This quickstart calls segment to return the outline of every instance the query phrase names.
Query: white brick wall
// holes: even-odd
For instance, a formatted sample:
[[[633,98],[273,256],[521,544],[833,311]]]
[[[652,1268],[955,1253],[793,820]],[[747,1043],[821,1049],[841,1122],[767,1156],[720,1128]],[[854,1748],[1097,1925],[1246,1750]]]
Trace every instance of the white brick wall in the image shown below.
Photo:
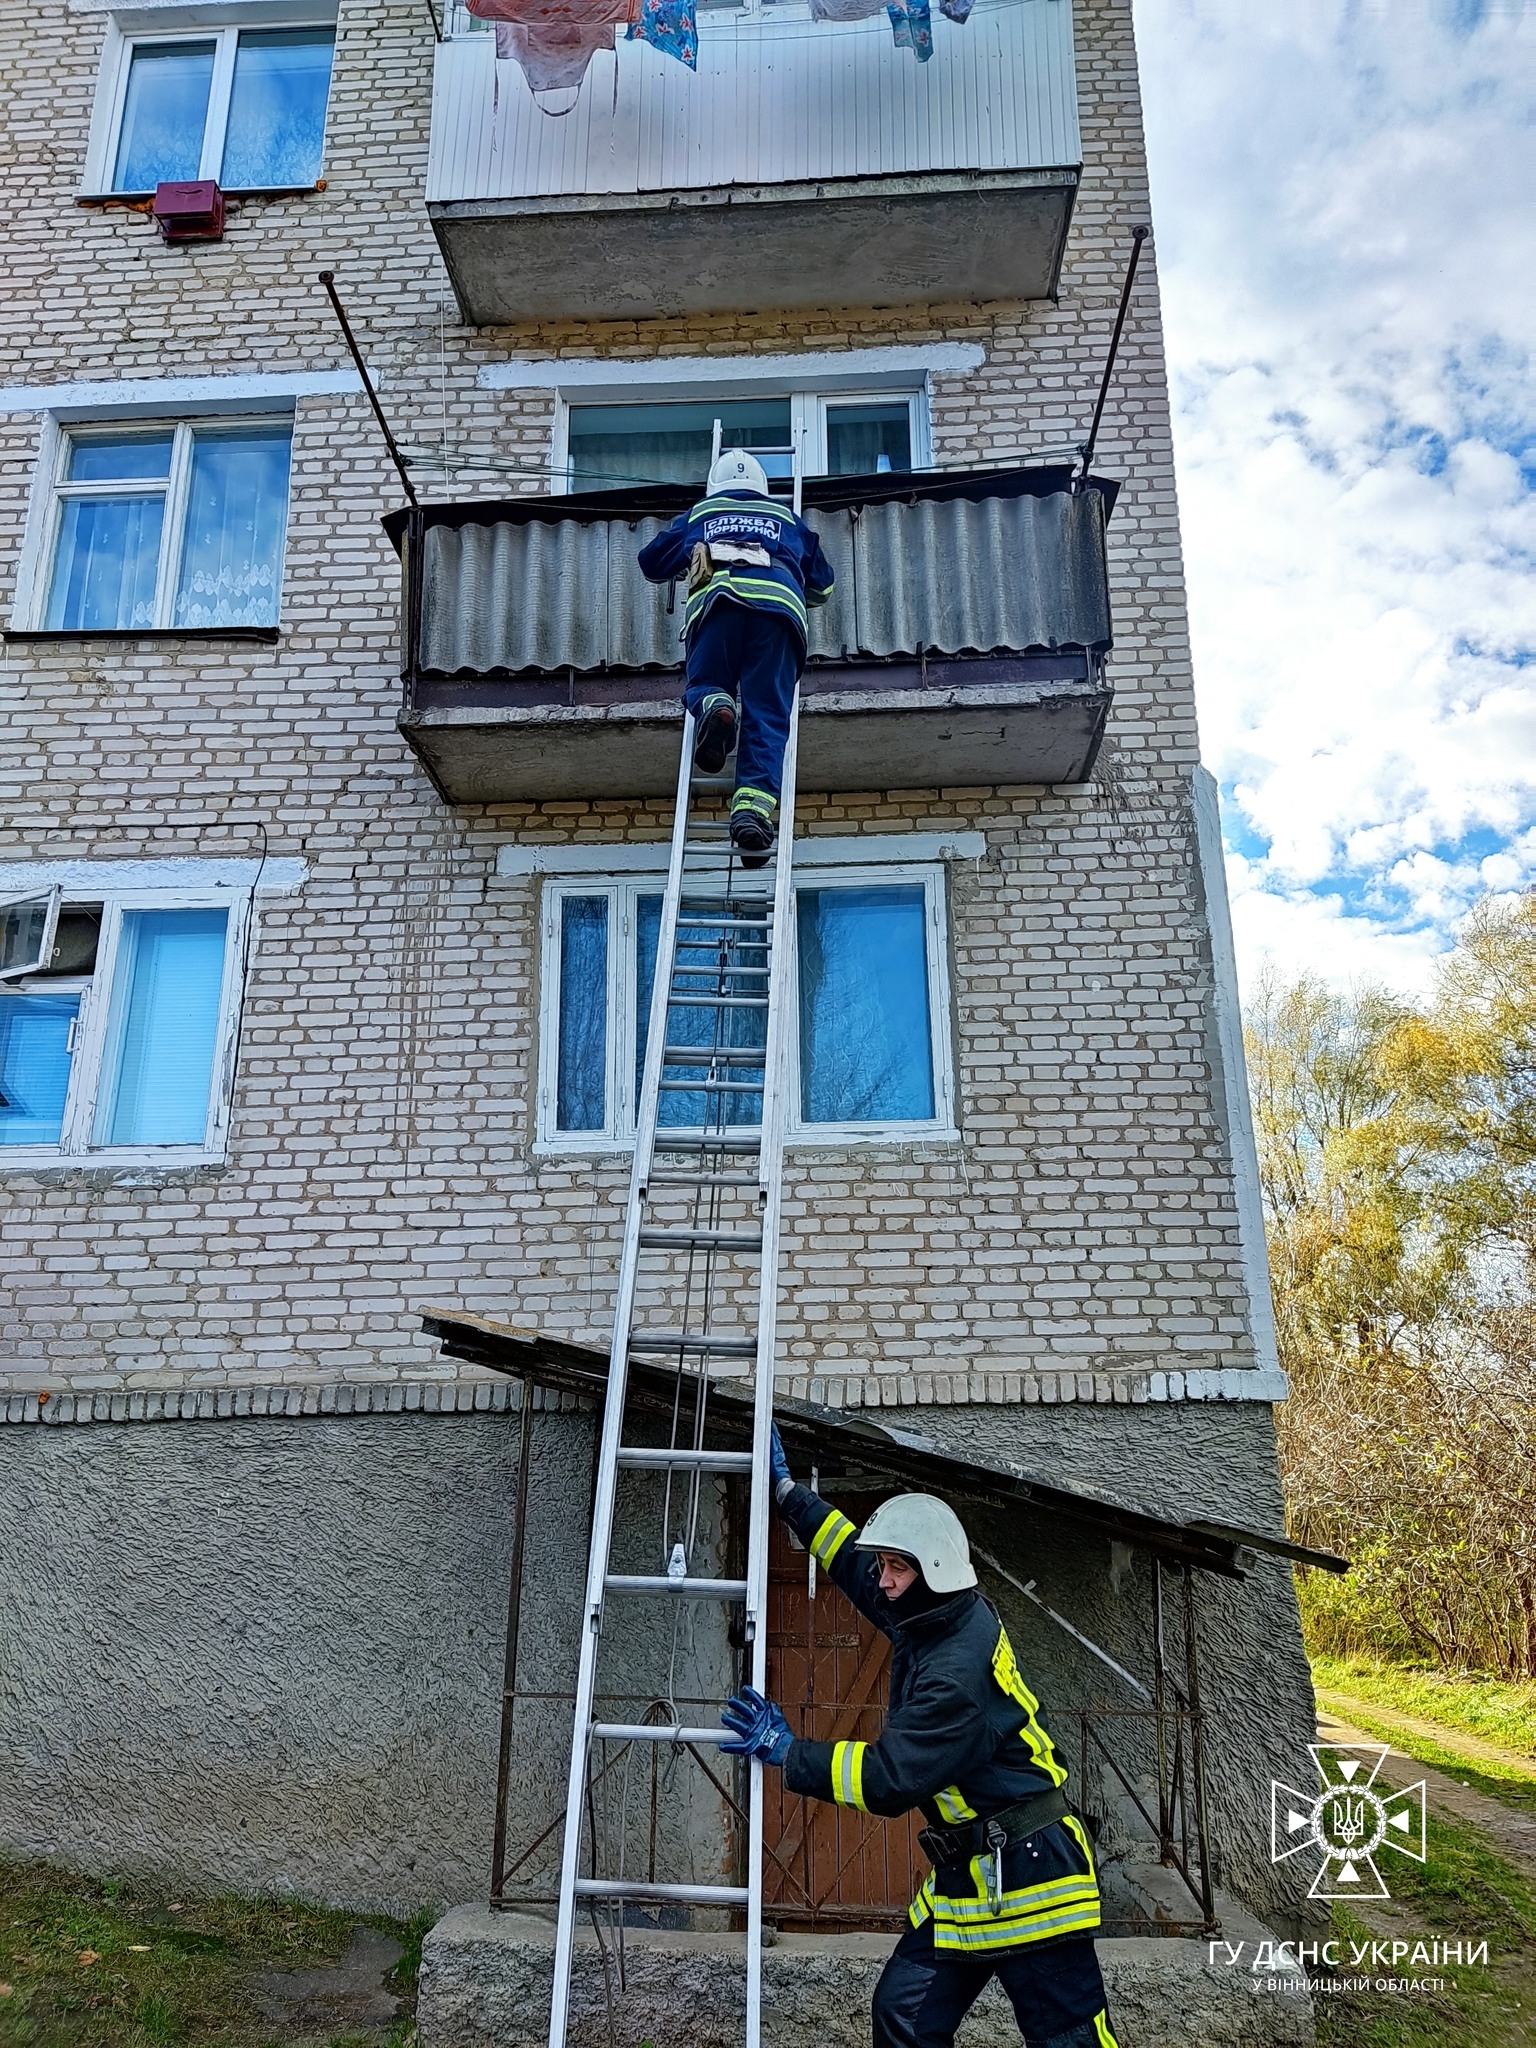
[[[663,805],[443,808],[397,733],[396,572],[377,519],[399,497],[361,397],[299,401],[283,633],[278,645],[10,643],[3,662],[0,859],[284,855],[309,862],[307,887],[264,907],[251,982],[229,1164],[201,1171],[1,1170],[3,1392],[451,1379],[415,1322],[429,1302],[598,1334],[610,1303],[622,1196],[617,1162],[539,1159],[531,1150],[538,884],[494,875],[495,849],[509,839],[598,840],[663,831]],[[1145,259],[1097,466],[1125,483],[1111,529],[1117,699],[1099,783],[1089,788],[854,793],[808,806],[803,829],[886,832],[954,825],[986,833],[988,857],[951,872],[962,1144],[794,1154],[786,1205],[784,1363],[799,1387],[847,1401],[1163,1398],[1195,1389],[1165,1373],[1251,1366],[1236,1215],[1205,1057],[1209,971],[1194,876],[1188,785],[1197,754],[1154,256]],[[433,45],[421,0],[343,4],[323,195],[235,206],[222,244],[169,251],[136,212],[76,206],[103,17],[9,9],[4,26],[11,287],[0,307],[1,383],[306,370],[345,364],[315,272],[334,268],[405,443],[436,442],[445,407],[455,445],[507,463],[548,460],[548,395],[477,390],[478,367],[514,355],[647,357],[978,341],[984,368],[936,385],[934,455],[947,463],[1058,450],[1085,431],[1133,226],[1148,212],[1128,0],[1076,0],[1085,169],[1058,303],[587,326],[459,328],[421,200]],[[40,423],[0,417],[0,600],[13,584]],[[520,485],[485,474],[450,487],[502,495]]]

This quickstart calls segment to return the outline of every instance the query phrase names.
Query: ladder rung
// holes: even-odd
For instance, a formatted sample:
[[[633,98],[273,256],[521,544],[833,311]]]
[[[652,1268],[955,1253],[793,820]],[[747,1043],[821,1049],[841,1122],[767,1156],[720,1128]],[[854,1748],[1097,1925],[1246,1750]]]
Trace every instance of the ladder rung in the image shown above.
[[[590,1730],[593,1739],[666,1742],[679,1745],[692,1744],[719,1744],[732,1738],[733,1731],[725,1727],[702,1728],[649,1724],[621,1724],[595,1723]]]
[[[671,1577],[664,1575],[620,1575],[608,1575],[604,1582],[606,1591],[713,1598],[735,1601],[745,1599],[748,1589],[748,1581],[693,1577]]]
[[[677,1152],[692,1156],[713,1152],[743,1156],[754,1156],[761,1152],[761,1139],[747,1136],[727,1136],[702,1129],[681,1126],[677,1127],[658,1127],[655,1142],[656,1152]]]
[[[650,1188],[759,1188],[763,1185],[755,1174],[658,1174],[652,1166]]]
[[[762,1068],[765,1064],[766,1048],[716,1048],[704,1046],[682,1046],[668,1045],[663,1048],[663,1066],[688,1065],[726,1065]]]
[[[630,1331],[629,1351],[655,1352],[690,1351],[708,1355],[743,1357],[756,1356],[757,1339],[747,1336],[694,1335],[681,1331],[644,1328]]]
[[[766,996],[746,996],[718,995],[677,989],[675,984],[669,989],[668,1008],[736,1008],[767,1009],[769,1000]]]
[[[725,915],[709,916],[699,912],[690,913],[680,909],[677,929],[715,929],[769,931],[770,918],[740,917],[728,911]]]
[[[638,1470],[661,1470],[680,1469],[714,1472],[739,1472],[752,1470],[752,1452],[630,1447],[620,1447],[616,1457],[620,1467]]]
[[[582,1897],[726,1907],[747,1905],[749,1895],[744,1887],[645,1883],[626,1880],[578,1878],[574,1882],[575,1893]]]
[[[671,1249],[690,1248],[729,1251],[756,1251],[761,1249],[761,1233],[679,1229],[673,1230],[651,1228],[640,1230],[639,1243],[643,1249]]]
[[[692,1093],[763,1094],[765,1085],[762,1081],[751,1081],[728,1076],[720,1079],[662,1079],[659,1083],[660,1089],[667,1092]]]

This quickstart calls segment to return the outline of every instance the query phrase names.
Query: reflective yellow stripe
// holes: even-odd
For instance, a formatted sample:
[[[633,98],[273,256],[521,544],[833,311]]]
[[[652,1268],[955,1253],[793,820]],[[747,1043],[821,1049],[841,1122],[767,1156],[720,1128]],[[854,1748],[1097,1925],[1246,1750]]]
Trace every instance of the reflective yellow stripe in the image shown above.
[[[1005,1629],[1000,1628],[992,1660],[992,1670],[995,1681],[1007,1696],[1026,1709],[1028,1718],[1019,1730],[1020,1736],[1030,1750],[1032,1763],[1057,1786],[1064,1784],[1069,1773],[1056,1756],[1051,1739],[1037,1719],[1039,1703],[1022,1679],[1013,1650]]]
[[[836,1803],[868,1811],[863,1797],[862,1778],[865,1751],[869,1745],[862,1741],[840,1741],[834,1745],[831,1767],[832,1791]]]
[[[966,1801],[958,1786],[951,1786],[934,1793],[934,1801],[944,1819],[952,1824],[977,1818],[976,1810]]]
[[[1100,2048],[1120,2048],[1109,2028],[1106,2011],[1102,2010],[1095,2017],[1094,2023]]]
[[[909,1906],[908,1919],[913,1928],[920,1928],[932,1916],[933,1878],[931,1872]]]
[[[994,1922],[961,1927],[936,1913],[934,1924],[934,1944],[936,1949],[950,1952],[987,1953],[1025,1946],[1067,1934],[1093,1932],[1100,1924],[1100,1910],[1096,1900],[1093,1905],[1064,1910],[1055,1914],[1016,1922]]]
[[[854,1524],[838,1511],[833,1510],[827,1516],[811,1540],[811,1551],[824,1568],[829,1568],[842,1547],[855,1532]]]

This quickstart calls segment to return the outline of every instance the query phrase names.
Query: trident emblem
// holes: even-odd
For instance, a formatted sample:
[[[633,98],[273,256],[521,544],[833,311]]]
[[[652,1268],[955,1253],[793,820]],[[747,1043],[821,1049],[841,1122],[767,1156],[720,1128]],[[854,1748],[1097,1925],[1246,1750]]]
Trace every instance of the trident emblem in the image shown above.
[[[1309,1848],[1320,1853],[1320,1864],[1309,1894],[1318,1899],[1388,1898],[1390,1894],[1374,1859],[1381,1849],[1392,1849],[1422,1863],[1426,1854],[1426,1810],[1424,1781],[1396,1791],[1374,1783],[1389,1751],[1385,1746],[1310,1745],[1321,1788],[1311,1794],[1272,1780],[1272,1862],[1279,1864]]]

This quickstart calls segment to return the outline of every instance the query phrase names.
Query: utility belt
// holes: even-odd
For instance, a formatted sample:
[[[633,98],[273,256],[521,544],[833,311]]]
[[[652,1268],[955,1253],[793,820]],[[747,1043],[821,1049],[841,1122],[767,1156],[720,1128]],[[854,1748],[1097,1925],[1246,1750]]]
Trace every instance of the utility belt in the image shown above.
[[[686,579],[689,595],[707,586],[717,571],[734,567],[770,568],[772,559],[767,549],[755,544],[716,543],[697,542],[692,550]]]
[[[1072,1812],[1068,1801],[1061,1789],[1053,1788],[1023,1799],[991,1816],[954,1827],[925,1827],[917,1837],[924,1853],[936,1868],[944,1864],[967,1863],[978,1854],[998,1858],[1007,1844],[1027,1838]]]

